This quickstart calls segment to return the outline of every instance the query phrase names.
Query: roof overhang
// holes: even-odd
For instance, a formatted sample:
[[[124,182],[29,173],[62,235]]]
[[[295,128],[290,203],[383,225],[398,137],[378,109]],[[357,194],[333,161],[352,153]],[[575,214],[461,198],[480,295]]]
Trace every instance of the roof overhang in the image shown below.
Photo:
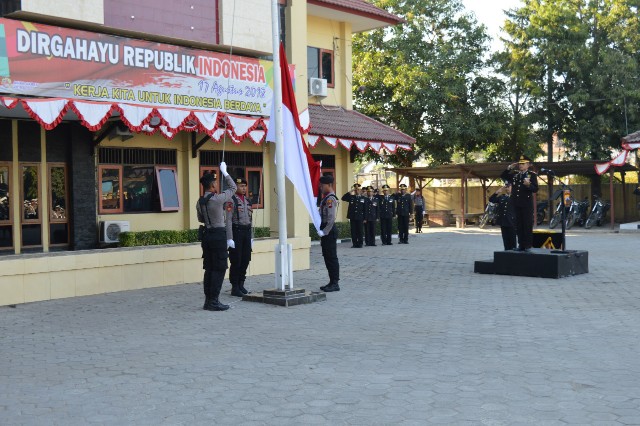
[[[307,9],[307,14],[313,16],[335,21],[346,22],[350,23],[352,28],[352,33],[357,33],[395,25],[405,22],[401,18],[385,12],[379,14],[356,9],[343,5],[337,4],[337,2],[328,2],[320,0],[308,0]]]

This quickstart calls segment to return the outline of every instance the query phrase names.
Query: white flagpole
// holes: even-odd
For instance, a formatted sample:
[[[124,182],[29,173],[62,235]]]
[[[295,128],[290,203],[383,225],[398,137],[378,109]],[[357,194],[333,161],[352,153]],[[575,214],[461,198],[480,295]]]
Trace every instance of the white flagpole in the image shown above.
[[[280,66],[279,47],[280,43],[279,14],[278,0],[272,0],[272,33],[273,53],[274,99],[273,97],[275,118],[276,156],[276,184],[278,200],[278,221],[279,243],[276,247],[276,288],[279,290],[292,289],[292,280],[290,275],[289,258],[290,251],[287,244],[286,196],[285,187],[284,139],[283,130],[282,99],[282,86]]]

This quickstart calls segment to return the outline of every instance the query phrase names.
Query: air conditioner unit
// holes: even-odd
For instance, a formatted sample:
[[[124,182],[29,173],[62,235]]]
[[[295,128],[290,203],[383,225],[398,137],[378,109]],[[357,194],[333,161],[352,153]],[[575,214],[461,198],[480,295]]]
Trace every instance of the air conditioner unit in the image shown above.
[[[327,80],[318,78],[309,78],[309,94],[313,96],[323,97],[327,97]]]
[[[108,243],[114,243],[119,242],[119,236],[121,232],[128,232],[130,229],[130,221],[104,221],[100,223],[100,230],[101,242]]]

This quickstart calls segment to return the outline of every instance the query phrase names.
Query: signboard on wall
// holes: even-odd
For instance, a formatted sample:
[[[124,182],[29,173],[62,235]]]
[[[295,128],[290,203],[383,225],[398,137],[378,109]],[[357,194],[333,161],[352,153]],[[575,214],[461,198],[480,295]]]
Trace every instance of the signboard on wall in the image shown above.
[[[273,92],[272,81],[273,63],[269,61],[134,39],[0,18],[0,93],[46,97],[58,97],[110,102],[122,102],[157,107],[171,107],[267,116],[270,112]]]

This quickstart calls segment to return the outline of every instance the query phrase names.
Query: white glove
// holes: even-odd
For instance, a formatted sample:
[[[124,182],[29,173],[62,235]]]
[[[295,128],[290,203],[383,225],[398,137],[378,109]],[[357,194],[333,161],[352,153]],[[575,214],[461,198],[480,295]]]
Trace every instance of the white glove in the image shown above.
[[[226,163],[223,161],[222,163],[221,161],[219,168],[221,173],[224,177],[228,176],[227,167]]]
[[[318,233],[319,236],[321,237],[325,236],[325,233],[321,230],[319,230]]]
[[[235,248],[235,244],[234,240],[230,239],[228,240],[227,241],[227,248]]]

